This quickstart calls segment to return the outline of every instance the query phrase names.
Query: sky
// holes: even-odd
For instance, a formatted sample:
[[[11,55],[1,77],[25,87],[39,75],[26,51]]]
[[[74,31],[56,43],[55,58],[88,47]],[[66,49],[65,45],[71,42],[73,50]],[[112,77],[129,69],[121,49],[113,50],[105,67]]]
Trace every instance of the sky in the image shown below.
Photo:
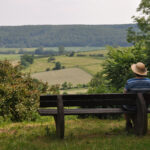
[[[61,24],[123,24],[134,23],[132,18],[131,17],[136,14],[136,9],[138,6],[141,0],[0,0],[0,26],[11,25],[37,25],[56,24],[60,25]]]

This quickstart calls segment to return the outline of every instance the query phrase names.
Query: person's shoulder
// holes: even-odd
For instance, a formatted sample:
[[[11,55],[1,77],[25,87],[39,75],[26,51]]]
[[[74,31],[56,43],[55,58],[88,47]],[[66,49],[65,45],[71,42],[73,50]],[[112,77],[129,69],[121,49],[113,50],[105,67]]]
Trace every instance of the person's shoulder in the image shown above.
[[[132,82],[136,80],[136,78],[131,78],[127,80],[127,84],[128,83]]]
[[[145,80],[150,82],[150,78],[144,78]]]

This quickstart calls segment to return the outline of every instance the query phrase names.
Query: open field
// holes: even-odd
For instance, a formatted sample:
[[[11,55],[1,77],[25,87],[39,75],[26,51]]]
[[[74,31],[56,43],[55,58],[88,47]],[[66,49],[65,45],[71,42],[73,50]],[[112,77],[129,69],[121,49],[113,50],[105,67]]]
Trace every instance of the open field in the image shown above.
[[[107,54],[107,50],[103,49],[98,49],[96,50],[83,52],[78,52],[78,54],[90,55],[93,54],[103,54],[105,56]]]
[[[76,51],[74,52],[83,51],[89,51],[94,50],[105,49],[105,47],[90,47],[86,46],[88,47],[65,47],[65,50],[68,51]],[[28,52],[32,52],[36,50],[34,49],[38,49],[36,47],[34,48],[0,48],[0,52],[7,52],[5,51],[9,52],[13,52],[18,53],[19,50],[22,49]],[[49,50],[58,51],[58,47],[44,47],[44,50]]]
[[[102,65],[104,61],[104,59],[102,58],[96,59],[98,58],[88,57],[89,56],[85,57],[78,57],[74,56],[76,57],[60,56],[56,56],[55,59],[56,59],[55,62],[59,61],[62,65],[63,66],[65,66],[65,68],[73,68],[75,67],[80,68],[89,73],[92,75],[94,75],[94,74],[102,69]],[[31,65],[27,68],[22,71],[25,72],[32,72],[30,73],[42,72],[46,70],[48,68],[50,68],[52,71],[52,67],[53,69],[55,65],[54,63],[50,63],[46,60],[48,60],[48,57],[44,58],[39,58],[34,60],[34,64]]]
[[[146,136],[138,137],[132,134],[127,134],[124,129],[125,127],[125,122],[123,119],[119,120],[100,120],[95,118],[79,119],[74,116],[67,116],[65,122],[66,126],[65,131],[65,139],[61,140],[57,139],[55,133],[55,124],[53,118],[49,117],[42,117],[45,119],[40,119],[36,122],[12,123],[1,123],[0,128],[0,150],[149,150],[150,144],[150,125],[148,126],[149,130]],[[149,121],[150,124],[150,118]]]
[[[93,50],[95,51],[84,52],[80,52],[77,54],[83,54],[88,56],[82,57],[76,57],[59,56],[55,56],[55,62],[59,61],[64,66],[67,68],[77,67],[80,68],[89,73],[92,75],[94,75],[96,72],[101,70],[102,69],[102,65],[100,65],[104,62],[104,58],[98,57],[100,58],[90,57],[87,55],[94,54],[102,54],[106,55],[107,51],[105,50]],[[44,57],[46,58],[39,58],[34,60],[34,64],[30,65],[30,66],[23,70],[23,72],[28,72],[32,73],[41,72],[45,71],[47,68],[51,68],[50,69],[54,68],[54,63],[48,63],[48,57]],[[15,65],[17,61],[20,61],[20,56],[22,55],[16,54],[0,54],[0,60],[8,60],[15,63]],[[11,49],[13,48],[9,48],[7,49]],[[32,50],[35,48],[30,49]],[[0,49],[2,49],[1,47]],[[27,48],[29,49],[31,48]],[[72,48],[73,50],[73,47]]]
[[[60,84],[64,83],[66,80],[66,82],[70,82],[74,85],[81,84],[85,84],[89,82],[91,80],[92,76],[82,70],[78,68],[68,68],[70,69],[65,69],[52,71],[37,73],[33,74],[32,77],[43,81],[48,82],[49,85]]]

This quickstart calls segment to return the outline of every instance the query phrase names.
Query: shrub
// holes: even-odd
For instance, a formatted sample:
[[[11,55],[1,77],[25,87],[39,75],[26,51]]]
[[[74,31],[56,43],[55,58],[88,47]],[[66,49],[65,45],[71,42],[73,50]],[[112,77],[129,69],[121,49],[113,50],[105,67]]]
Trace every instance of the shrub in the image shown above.
[[[62,69],[61,63],[60,62],[56,62],[55,65],[56,66],[52,69],[54,70],[58,70]]]
[[[7,61],[0,61],[0,114],[4,119],[8,118],[13,121],[33,120],[35,119],[35,114],[37,110],[39,103],[39,96],[40,94],[45,92],[48,88],[47,84],[42,83],[37,80],[31,78],[29,74],[24,74],[20,72],[20,67],[18,66],[14,67]]]
[[[51,62],[55,60],[55,57],[51,56],[48,58],[48,62]]]
[[[46,71],[50,71],[50,68],[46,68]]]

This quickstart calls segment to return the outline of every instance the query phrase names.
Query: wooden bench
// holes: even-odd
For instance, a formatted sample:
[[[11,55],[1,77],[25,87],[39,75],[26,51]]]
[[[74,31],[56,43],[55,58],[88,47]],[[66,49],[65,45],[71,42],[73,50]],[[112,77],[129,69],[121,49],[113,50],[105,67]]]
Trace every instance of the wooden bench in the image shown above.
[[[146,94],[138,93],[136,94],[100,94],[80,95],[44,95],[40,96],[40,107],[38,110],[39,114],[43,116],[54,116],[54,118],[56,125],[56,133],[59,138],[64,138],[65,124],[64,115],[70,115],[101,114],[121,114],[134,113],[135,115],[135,133],[138,135],[142,135],[146,134],[147,130],[147,114],[150,110],[146,107],[150,102],[150,94]],[[136,105],[138,110],[134,111],[126,111],[121,108],[122,105]],[[103,106],[101,107],[108,106],[112,106],[115,108],[93,108],[97,106]],[[72,108],[72,106],[76,106],[77,109],[69,109],[70,106]],[[79,108],[82,107],[86,107],[86,106],[91,108]],[[120,106],[120,108],[117,107]]]

